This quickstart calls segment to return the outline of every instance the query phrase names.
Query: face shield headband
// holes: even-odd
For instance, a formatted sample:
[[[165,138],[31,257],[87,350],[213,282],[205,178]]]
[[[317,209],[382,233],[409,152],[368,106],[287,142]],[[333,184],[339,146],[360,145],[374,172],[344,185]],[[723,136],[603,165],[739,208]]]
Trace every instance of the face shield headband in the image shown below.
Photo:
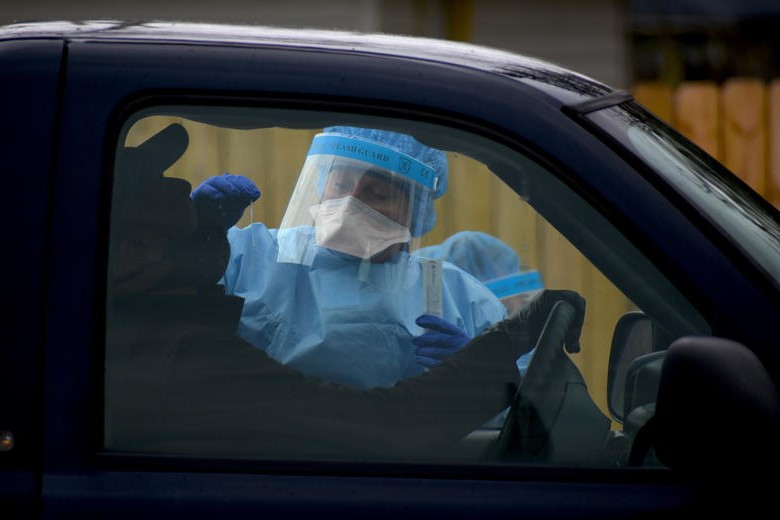
[[[333,134],[320,134],[315,137],[307,155],[331,155],[366,162],[383,169],[402,176],[417,183],[432,193],[436,191],[439,179],[434,170],[416,159],[397,151],[375,143]]]
[[[534,271],[518,272],[510,275],[485,282],[486,287],[495,295],[500,299],[502,299],[518,295],[523,293],[536,291],[543,288],[541,277],[539,271],[533,270]]]
[[[484,282],[485,286],[497,297],[501,300],[510,314],[516,311],[525,304],[532,295],[544,288],[541,275],[537,270],[531,270],[529,271],[517,272],[510,275]]]

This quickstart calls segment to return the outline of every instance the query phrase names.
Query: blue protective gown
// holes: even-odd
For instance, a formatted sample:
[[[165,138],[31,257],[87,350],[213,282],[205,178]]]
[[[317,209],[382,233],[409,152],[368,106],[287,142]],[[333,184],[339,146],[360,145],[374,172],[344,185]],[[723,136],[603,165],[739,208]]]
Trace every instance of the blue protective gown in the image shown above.
[[[311,265],[277,262],[278,243],[275,230],[258,223],[244,228],[232,227],[228,233],[231,249],[231,258],[223,279],[227,293],[242,297],[245,302],[238,333],[242,337],[280,362],[310,376],[359,388],[389,387],[401,379],[423,373],[424,368],[413,360],[414,347],[411,340],[425,331],[414,323],[417,317],[425,313],[422,277],[422,259],[404,252],[381,264],[372,264],[363,280],[359,279],[360,260],[315,245],[311,227],[297,228],[313,259]],[[443,318],[456,324],[472,337],[506,316],[506,310],[500,301],[475,278],[451,264],[445,264],[442,270]]]

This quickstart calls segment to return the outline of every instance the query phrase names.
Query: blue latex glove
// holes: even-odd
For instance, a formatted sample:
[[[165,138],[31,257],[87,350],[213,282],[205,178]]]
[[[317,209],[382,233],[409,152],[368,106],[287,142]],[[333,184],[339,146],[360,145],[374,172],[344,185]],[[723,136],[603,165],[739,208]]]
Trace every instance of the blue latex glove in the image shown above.
[[[191,198],[195,203],[199,213],[199,218],[218,225],[225,230],[236,224],[241,217],[246,207],[260,197],[261,192],[249,178],[239,175],[226,174],[210,177],[192,191]]]
[[[426,329],[425,333],[411,340],[416,347],[415,352],[415,361],[428,368],[435,366],[444,361],[450,357],[472,339],[465,332],[455,325],[438,317],[426,313],[416,319],[416,324]]]

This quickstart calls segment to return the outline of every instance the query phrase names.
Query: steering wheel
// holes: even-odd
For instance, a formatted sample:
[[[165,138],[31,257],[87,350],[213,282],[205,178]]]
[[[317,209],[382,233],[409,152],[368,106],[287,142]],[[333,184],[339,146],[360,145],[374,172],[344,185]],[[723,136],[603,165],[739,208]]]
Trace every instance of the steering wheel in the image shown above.
[[[527,370],[515,394],[505,421],[491,451],[491,458],[495,460],[533,462],[546,460],[549,453],[549,433],[561,407],[566,391],[567,384],[572,368],[576,369],[563,348],[565,338],[570,327],[574,325],[577,314],[576,308],[566,301],[557,301],[550,311],[535,346],[535,351]]]

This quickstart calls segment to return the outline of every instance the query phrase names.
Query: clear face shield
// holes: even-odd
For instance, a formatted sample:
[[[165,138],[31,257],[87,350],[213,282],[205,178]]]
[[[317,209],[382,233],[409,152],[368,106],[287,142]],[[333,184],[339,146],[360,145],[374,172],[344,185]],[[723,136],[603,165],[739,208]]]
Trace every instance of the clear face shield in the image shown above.
[[[434,171],[422,162],[398,151],[373,142],[333,133],[321,133],[314,138],[301,173],[278,232],[279,252],[277,261],[303,264],[311,266],[320,248],[369,264],[382,264],[393,260],[398,252],[416,248],[424,215],[431,210],[437,179]]]

